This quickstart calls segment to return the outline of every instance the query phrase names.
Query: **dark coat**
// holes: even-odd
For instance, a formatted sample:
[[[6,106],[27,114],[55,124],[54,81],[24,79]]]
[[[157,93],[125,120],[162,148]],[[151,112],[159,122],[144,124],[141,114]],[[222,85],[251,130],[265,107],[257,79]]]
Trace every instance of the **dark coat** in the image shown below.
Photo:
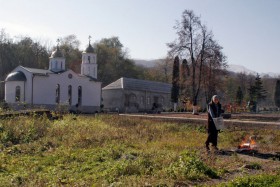
[[[210,102],[208,105],[208,110],[210,109],[209,108],[210,106],[213,112],[213,114],[215,118],[221,116],[222,111],[221,106],[221,104],[219,103],[216,105],[219,107],[216,107],[214,102]],[[214,122],[210,114],[210,112],[209,110],[208,112],[208,119],[207,128],[208,132],[216,132],[217,130],[215,126]]]

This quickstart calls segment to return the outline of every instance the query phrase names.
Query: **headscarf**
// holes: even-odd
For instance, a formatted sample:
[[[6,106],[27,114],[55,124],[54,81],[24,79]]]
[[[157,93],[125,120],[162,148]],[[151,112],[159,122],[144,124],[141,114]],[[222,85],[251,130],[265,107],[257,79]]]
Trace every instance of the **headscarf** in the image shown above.
[[[215,104],[216,105],[214,101],[217,97],[219,100],[219,96],[217,95],[213,95],[211,100],[209,104]],[[218,103],[220,103],[219,101]]]
[[[213,95],[211,101],[214,102],[215,98],[218,98],[219,99],[218,95]]]

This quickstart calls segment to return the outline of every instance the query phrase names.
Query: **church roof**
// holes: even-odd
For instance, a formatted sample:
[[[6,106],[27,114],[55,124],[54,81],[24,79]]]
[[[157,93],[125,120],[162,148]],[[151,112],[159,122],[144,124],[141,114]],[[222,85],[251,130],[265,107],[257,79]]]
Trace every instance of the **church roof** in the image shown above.
[[[62,52],[59,47],[58,45],[56,49],[56,50],[52,52],[51,57],[49,58],[53,58],[64,57]]]
[[[94,49],[89,42],[89,45],[84,52],[87,53],[94,53]]]
[[[41,69],[32,68],[24,67],[23,68],[29,72],[34,74],[38,74],[45,75],[51,73],[55,73],[49,70]]]
[[[5,80],[6,81],[25,81],[27,80],[25,75],[24,73],[20,71],[15,71],[17,72],[13,72],[9,74]]]
[[[171,88],[172,86],[171,84],[153,81],[144,80],[129,78],[122,77],[114,82],[104,87],[103,90],[120,89],[131,90],[148,91],[152,92],[169,93],[171,92]]]

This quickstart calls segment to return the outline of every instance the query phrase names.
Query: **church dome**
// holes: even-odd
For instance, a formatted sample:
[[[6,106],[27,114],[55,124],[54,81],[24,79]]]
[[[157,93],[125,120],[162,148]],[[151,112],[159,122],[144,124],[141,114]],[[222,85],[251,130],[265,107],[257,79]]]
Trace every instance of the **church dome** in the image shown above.
[[[57,45],[57,49],[54,51],[52,53],[50,58],[53,58],[64,57],[62,52]]]
[[[91,45],[90,43],[89,45],[86,49],[85,52],[88,53],[94,53],[94,49]]]
[[[25,74],[23,72],[19,71],[15,72],[13,72],[9,74],[5,80],[6,81],[25,81],[27,80]]]

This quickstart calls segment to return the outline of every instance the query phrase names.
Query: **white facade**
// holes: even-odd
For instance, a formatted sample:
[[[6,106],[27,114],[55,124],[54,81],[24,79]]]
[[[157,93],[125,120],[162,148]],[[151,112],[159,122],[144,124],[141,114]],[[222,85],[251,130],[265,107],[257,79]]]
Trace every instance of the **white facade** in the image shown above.
[[[91,53],[83,52],[82,57],[81,74],[84,75],[90,76],[96,79],[97,79],[97,62],[96,55],[93,53]]]
[[[77,110],[88,113],[94,113],[100,111],[101,97],[101,82],[96,80],[97,74],[97,69],[96,72],[77,74],[71,70],[65,71],[65,58],[60,54],[54,52],[50,58],[49,66],[49,70],[36,69],[19,66],[12,71],[7,77],[5,81],[5,100],[9,105],[15,109],[32,106],[33,107],[42,107],[50,109],[54,109],[60,106],[64,106],[73,111]],[[89,56],[95,59],[95,64],[93,64],[94,68],[97,68],[96,59],[95,54],[83,52],[83,55]],[[56,51],[60,50],[58,47]]]

